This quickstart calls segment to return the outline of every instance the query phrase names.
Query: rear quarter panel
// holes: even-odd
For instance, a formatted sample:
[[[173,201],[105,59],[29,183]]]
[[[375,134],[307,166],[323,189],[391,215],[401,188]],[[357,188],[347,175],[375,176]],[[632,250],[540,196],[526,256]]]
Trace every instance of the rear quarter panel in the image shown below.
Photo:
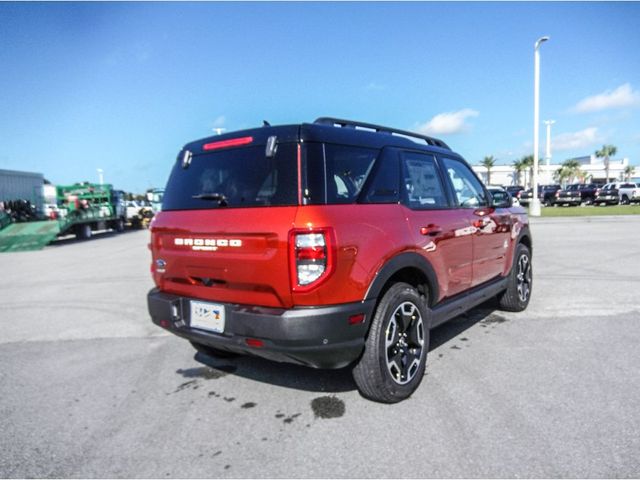
[[[293,293],[294,305],[305,306],[335,304],[362,301],[373,278],[377,272],[389,259],[407,249],[411,242],[406,222],[398,205],[351,205],[340,205],[306,206],[298,209],[295,221],[295,228],[333,227],[336,244],[336,263],[334,273],[323,284],[306,293]]]

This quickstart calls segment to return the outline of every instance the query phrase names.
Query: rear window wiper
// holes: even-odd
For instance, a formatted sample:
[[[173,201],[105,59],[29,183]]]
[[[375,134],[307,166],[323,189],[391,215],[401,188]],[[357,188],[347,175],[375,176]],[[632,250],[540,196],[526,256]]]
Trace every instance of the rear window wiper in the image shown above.
[[[218,201],[219,206],[227,206],[227,199],[224,194],[218,193],[202,193],[200,194],[192,195],[192,198],[196,199],[207,200],[211,200]]]

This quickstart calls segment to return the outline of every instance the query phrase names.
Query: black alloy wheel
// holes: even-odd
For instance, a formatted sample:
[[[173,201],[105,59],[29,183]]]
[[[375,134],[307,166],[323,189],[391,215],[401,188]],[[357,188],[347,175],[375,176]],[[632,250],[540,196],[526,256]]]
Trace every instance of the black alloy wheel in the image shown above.
[[[519,299],[523,302],[527,302],[529,298],[531,291],[532,278],[530,260],[528,254],[522,253],[518,259],[516,276],[517,280],[517,290]]]
[[[415,376],[419,369],[424,351],[424,323],[419,308],[410,301],[400,304],[391,316],[385,334],[386,363],[388,371],[394,381],[402,386],[409,383]]]

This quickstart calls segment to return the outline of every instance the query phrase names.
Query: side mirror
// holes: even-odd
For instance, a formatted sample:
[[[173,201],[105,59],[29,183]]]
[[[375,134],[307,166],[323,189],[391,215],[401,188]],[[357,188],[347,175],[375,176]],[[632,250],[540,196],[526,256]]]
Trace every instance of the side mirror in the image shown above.
[[[511,207],[513,203],[511,195],[505,191],[500,191],[492,194],[492,206],[496,208],[507,208]]]

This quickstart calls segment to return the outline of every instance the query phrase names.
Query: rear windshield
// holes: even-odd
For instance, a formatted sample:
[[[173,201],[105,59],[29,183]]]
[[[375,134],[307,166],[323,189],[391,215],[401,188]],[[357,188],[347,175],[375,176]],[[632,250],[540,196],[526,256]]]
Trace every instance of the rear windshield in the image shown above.
[[[274,158],[266,158],[264,145],[231,149],[193,157],[189,166],[184,169],[180,160],[173,167],[164,195],[163,210],[179,210],[271,206],[288,206],[297,204],[297,153],[295,144],[279,144]]]

